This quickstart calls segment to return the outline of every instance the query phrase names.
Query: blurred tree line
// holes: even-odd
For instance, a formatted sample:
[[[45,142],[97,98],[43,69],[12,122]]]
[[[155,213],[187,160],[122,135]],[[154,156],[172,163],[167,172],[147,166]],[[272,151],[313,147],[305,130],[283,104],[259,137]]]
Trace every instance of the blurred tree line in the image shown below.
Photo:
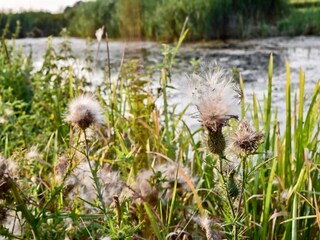
[[[94,37],[96,29],[103,26],[107,29],[109,37],[114,38],[139,39],[150,39],[171,41],[176,39],[179,35],[183,24],[187,16],[189,17],[188,28],[190,29],[189,40],[237,37],[244,37],[256,34],[261,25],[266,24],[271,24],[277,20],[288,11],[288,0],[155,0],[98,0],[94,1],[78,2],[72,7],[67,7],[62,14],[54,14],[42,12],[25,12],[17,14],[0,14],[0,33],[8,37],[16,31],[17,26],[21,28],[17,37],[44,37],[50,35],[58,36],[62,28],[67,28],[71,36],[80,37]]]

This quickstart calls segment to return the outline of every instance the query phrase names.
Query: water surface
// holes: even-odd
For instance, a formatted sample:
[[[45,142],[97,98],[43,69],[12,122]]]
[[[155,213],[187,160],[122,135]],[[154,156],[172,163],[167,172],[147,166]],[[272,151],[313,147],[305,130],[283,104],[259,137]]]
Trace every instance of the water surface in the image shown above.
[[[240,72],[244,80],[245,86],[245,97],[247,102],[251,102],[253,93],[255,92],[262,105],[263,96],[266,92],[268,78],[267,74],[270,55],[272,53],[274,57],[273,96],[273,106],[278,108],[280,115],[280,120],[283,121],[285,109],[285,96],[284,98],[286,80],[285,65],[287,59],[289,63],[291,72],[292,93],[299,92],[299,73],[301,68],[305,73],[306,81],[305,91],[307,100],[309,99],[316,83],[320,78],[320,37],[276,37],[278,38],[256,39],[245,41],[232,40],[226,41],[217,41],[193,43],[184,43],[181,48],[176,58],[176,63],[172,73],[172,84],[176,89],[171,92],[172,101],[178,103],[182,102],[181,108],[186,103],[179,89],[184,89],[186,78],[186,74],[192,73],[193,69],[190,62],[198,59],[205,64],[208,62],[216,61],[223,66],[229,68],[236,67]],[[134,59],[138,59],[144,67],[162,62],[163,57],[162,53],[163,45],[153,42],[124,42],[112,41],[109,44],[112,73],[116,77],[122,58],[125,60]],[[105,68],[107,61],[106,43],[102,43],[92,42],[89,45],[85,40],[72,38],[69,40],[72,49],[72,53],[75,57],[73,64],[77,65],[80,70],[85,63],[85,59],[87,55],[88,45],[92,51],[94,72],[89,77],[96,83],[100,83],[103,78],[103,69]],[[40,69],[43,60],[43,56],[47,47],[47,39],[42,38],[38,39],[21,39],[15,41],[21,46],[26,53],[31,50],[36,69]],[[53,38],[53,45],[57,50],[64,40],[60,38]],[[188,119],[193,124],[197,124],[196,120]]]

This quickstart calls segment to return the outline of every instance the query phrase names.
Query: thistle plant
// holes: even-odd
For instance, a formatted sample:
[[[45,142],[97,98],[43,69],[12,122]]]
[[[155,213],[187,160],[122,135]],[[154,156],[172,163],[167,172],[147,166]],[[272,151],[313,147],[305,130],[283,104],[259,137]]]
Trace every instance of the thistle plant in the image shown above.
[[[237,108],[239,100],[239,91],[237,91],[236,86],[232,77],[228,72],[217,65],[207,66],[207,69],[202,69],[199,74],[194,74],[189,77],[189,82],[193,103],[197,107],[199,114],[199,120],[205,129],[208,136],[207,141],[208,147],[211,153],[217,154],[222,157],[224,155],[224,151],[226,147],[226,143],[225,138],[222,132],[223,127],[226,126],[231,119],[238,119],[238,112]]]
[[[103,198],[102,186],[98,176],[98,164],[93,164],[90,158],[90,148],[87,134],[86,130],[93,125],[100,125],[104,123],[104,117],[103,112],[101,106],[97,100],[93,96],[86,94],[88,95],[81,95],[72,100],[69,105],[69,111],[67,116],[66,121],[70,123],[79,129],[84,134],[85,149],[83,152],[91,173],[97,193],[100,204],[100,208],[104,213],[107,220],[107,212]]]
[[[219,174],[218,178],[222,189],[224,193],[223,196],[227,201],[228,207],[222,211],[226,212],[230,211],[231,217],[231,223],[233,226],[233,236],[237,240],[238,228],[237,220],[241,214],[241,207],[246,181],[246,157],[254,153],[261,142],[263,134],[255,132],[245,120],[241,122],[238,129],[231,138],[231,143],[228,148],[226,138],[228,137],[224,131],[224,127],[229,127],[229,123],[232,119],[239,120],[239,115],[238,111],[239,105],[242,95],[234,79],[232,74],[216,64],[208,64],[208,66],[202,68],[198,74],[194,74],[189,77],[189,85],[193,102],[199,113],[198,118],[206,132],[205,143],[209,152],[218,158],[218,166],[212,165],[212,173],[216,168]],[[239,152],[236,157],[241,159],[241,167],[239,168],[227,158],[229,151],[233,151],[233,148]],[[241,171],[242,175],[241,190],[238,189],[236,178]],[[207,236],[211,236],[208,226],[208,221],[203,220],[207,224],[202,224],[206,230]],[[237,210],[235,204],[238,200],[238,205]],[[209,219],[204,217],[203,215],[201,219]],[[240,198],[237,198],[240,192]],[[207,239],[213,239],[212,236]],[[231,167],[231,170],[226,170]],[[236,171],[237,167],[240,170]]]

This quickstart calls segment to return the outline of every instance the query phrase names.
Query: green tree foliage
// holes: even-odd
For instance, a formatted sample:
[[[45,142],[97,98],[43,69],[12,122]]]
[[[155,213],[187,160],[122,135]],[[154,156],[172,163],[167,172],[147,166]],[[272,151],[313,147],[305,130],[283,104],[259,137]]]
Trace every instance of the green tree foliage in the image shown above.
[[[15,33],[17,27],[19,26],[20,28],[19,34],[15,37],[21,38],[28,37],[43,37],[51,35],[55,36],[59,34],[62,28],[67,26],[67,20],[63,14],[53,14],[45,12],[21,12],[23,13],[11,14],[0,14],[0,35],[4,35],[6,37],[11,37],[12,33]],[[5,33],[3,29],[5,28],[6,24],[8,24],[8,31]]]
[[[106,28],[109,36],[113,38],[140,39],[151,39],[172,41],[177,39],[180,34],[180,30],[186,18],[190,18],[188,28],[190,29],[189,40],[235,37],[241,37],[251,35],[261,22],[266,23],[272,23],[277,20],[288,10],[288,0],[173,0],[159,0],[155,1],[145,0],[95,0],[97,1],[78,2],[72,7],[67,7],[62,14],[54,14],[39,12],[24,12],[26,13],[8,15],[4,14],[0,17],[0,28],[2,29],[9,20],[9,32],[13,32],[16,26],[16,22],[19,20],[21,24],[21,30],[19,37],[31,36],[35,37],[53,35],[58,35],[63,27],[67,27],[72,36],[81,37],[94,37],[96,29],[102,26]]]

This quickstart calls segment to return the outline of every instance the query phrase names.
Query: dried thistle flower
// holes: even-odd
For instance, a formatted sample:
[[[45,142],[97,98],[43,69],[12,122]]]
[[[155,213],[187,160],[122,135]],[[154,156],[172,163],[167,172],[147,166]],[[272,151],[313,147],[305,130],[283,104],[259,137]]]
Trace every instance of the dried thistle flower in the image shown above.
[[[66,171],[68,166],[69,160],[67,155],[63,154],[59,156],[58,160],[55,165],[55,171],[58,175],[59,174],[63,175]]]
[[[233,137],[231,138],[232,142],[232,146],[241,154],[245,154],[246,155],[254,153],[262,142],[264,135],[264,134],[258,132],[253,129],[249,123],[245,120],[243,120],[239,125],[239,126]]]
[[[200,121],[208,132],[217,132],[221,130],[223,126],[227,125],[228,121],[233,118],[238,119],[238,111],[237,106],[241,97],[234,81],[232,74],[217,65],[209,66],[206,68],[202,68],[199,74],[194,74],[189,77],[189,84],[193,101],[199,112]]]
[[[56,180],[60,184],[67,170],[69,162],[68,156],[65,154],[63,154],[59,156],[58,160],[55,164],[54,168]]]
[[[111,237],[107,236],[105,236],[100,239],[102,240],[111,240]]]
[[[85,95],[81,95],[71,101],[69,105],[69,112],[66,118],[66,121],[84,130],[90,126],[91,125],[96,125],[103,124],[105,119],[104,118],[103,112],[102,108],[100,104],[93,96],[87,94]]]

